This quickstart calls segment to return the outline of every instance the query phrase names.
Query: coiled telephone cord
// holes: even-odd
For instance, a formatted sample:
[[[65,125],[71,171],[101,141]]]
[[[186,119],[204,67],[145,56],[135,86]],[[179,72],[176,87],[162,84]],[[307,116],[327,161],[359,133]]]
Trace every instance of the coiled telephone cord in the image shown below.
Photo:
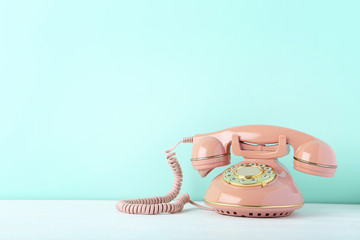
[[[116,203],[116,208],[121,212],[132,214],[142,214],[153,215],[161,213],[176,213],[181,211],[186,203],[190,203],[195,206],[201,208],[208,210],[214,210],[211,208],[205,207],[198,204],[190,200],[190,197],[188,193],[181,194],[173,203],[169,203],[177,197],[181,188],[183,175],[180,165],[175,156],[175,152],[171,152],[182,142],[192,142],[192,137],[187,137],[177,143],[171,148],[165,151],[167,162],[171,169],[173,173],[174,177],[172,189],[165,195],[156,197],[141,198],[125,200],[121,200]]]

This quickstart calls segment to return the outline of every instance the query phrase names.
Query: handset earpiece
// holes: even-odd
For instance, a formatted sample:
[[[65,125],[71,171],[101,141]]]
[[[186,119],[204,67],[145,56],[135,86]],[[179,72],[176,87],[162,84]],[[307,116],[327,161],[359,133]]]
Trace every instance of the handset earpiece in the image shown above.
[[[337,169],[335,154],[331,147],[323,141],[317,139],[312,141],[306,142],[299,146],[296,150],[294,156],[294,168],[297,170],[308,174],[325,177],[332,177]]]
[[[224,146],[217,138],[211,137],[203,137],[195,143],[194,143],[191,157],[191,161],[194,169],[198,171],[201,177],[207,176],[209,172],[215,168],[227,165],[230,163],[230,155],[229,151],[226,151]]]

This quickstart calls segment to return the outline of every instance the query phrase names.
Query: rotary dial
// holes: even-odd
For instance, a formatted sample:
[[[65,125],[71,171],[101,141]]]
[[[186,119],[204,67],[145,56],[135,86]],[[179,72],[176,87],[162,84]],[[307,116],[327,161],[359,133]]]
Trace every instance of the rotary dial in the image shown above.
[[[232,185],[239,186],[260,186],[264,187],[276,177],[275,170],[271,167],[265,164],[253,163],[243,163],[241,164],[233,166],[224,171],[223,176],[223,180],[228,183]]]

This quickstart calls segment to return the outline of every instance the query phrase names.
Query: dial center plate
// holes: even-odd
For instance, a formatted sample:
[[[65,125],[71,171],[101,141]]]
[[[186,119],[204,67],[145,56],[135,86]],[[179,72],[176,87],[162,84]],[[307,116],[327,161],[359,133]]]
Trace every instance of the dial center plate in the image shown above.
[[[269,183],[275,179],[276,175],[275,169],[270,166],[266,164],[253,162],[249,162],[247,163],[239,163],[225,170],[222,176],[224,181],[234,186],[248,187],[257,186],[261,185],[262,187],[266,187],[268,183]]]
[[[256,167],[248,166],[241,168],[236,171],[236,174],[240,176],[241,177],[250,177],[255,176],[261,173],[262,171],[262,170]]]

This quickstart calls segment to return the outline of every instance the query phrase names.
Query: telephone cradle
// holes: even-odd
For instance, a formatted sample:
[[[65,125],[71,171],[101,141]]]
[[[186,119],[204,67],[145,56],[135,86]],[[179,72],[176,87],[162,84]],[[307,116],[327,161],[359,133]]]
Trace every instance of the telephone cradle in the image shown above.
[[[299,171],[308,174],[324,177],[332,177],[337,169],[335,154],[331,147],[324,142],[308,134],[288,128],[266,125],[248,125],[225,129],[220,131],[204,134],[198,134],[192,137],[185,138],[174,146],[165,152],[168,163],[172,170],[174,175],[173,187],[169,193],[163,196],[125,200],[118,201],[116,206],[119,211],[134,214],[155,214],[167,212],[172,213],[180,212],[186,203],[190,203],[196,206],[225,215],[245,217],[282,217],[290,215],[293,211],[302,207],[304,203],[301,193],[286,168],[277,159],[284,156],[289,152],[290,145],[294,150],[294,168]],[[230,165],[230,149],[235,155],[244,157],[242,161],[228,168],[213,179],[204,196],[204,203],[211,208],[198,205],[192,201],[187,193],[181,195],[176,199],[180,190],[182,179],[182,172],[179,164],[172,150],[181,142],[193,143],[191,158],[192,167],[198,171],[201,177],[205,177],[215,168]]]

